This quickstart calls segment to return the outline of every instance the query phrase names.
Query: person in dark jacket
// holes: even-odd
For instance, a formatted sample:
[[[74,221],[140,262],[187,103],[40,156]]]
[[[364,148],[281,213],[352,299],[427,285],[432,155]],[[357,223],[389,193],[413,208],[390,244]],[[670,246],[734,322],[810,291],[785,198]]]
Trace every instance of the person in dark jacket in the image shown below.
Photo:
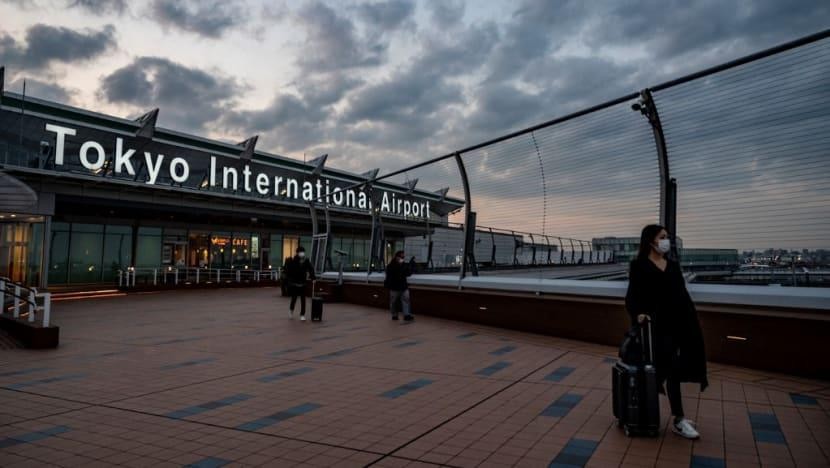
[[[398,309],[397,305],[400,301],[400,307],[404,316],[404,320],[409,321],[415,319],[411,313],[410,298],[407,277],[411,276],[412,272],[412,260],[409,265],[405,265],[405,256],[403,251],[398,251],[391,262],[387,265],[385,274],[386,274],[384,285],[390,292],[390,311],[392,315],[392,320],[398,320]]]
[[[284,267],[287,286],[291,298],[289,312],[289,318],[293,318],[293,314],[298,296],[301,298],[301,305],[300,320],[305,321],[306,300],[305,287],[307,279],[316,280],[316,276],[313,267],[307,258],[305,258],[305,249],[301,246],[296,249],[295,256],[287,260]]]
[[[697,439],[699,435],[693,422],[684,417],[680,389],[680,382],[699,382],[702,392],[708,385],[705,352],[702,333],[694,304],[688,292],[679,263],[666,257],[671,245],[667,230],[661,225],[648,225],[642,231],[638,256],[630,263],[629,282],[625,303],[633,324],[642,324],[649,319],[652,324],[652,338],[655,366],[660,391],[667,394],[674,417],[673,431],[684,438]],[[665,382],[667,391],[662,391]]]

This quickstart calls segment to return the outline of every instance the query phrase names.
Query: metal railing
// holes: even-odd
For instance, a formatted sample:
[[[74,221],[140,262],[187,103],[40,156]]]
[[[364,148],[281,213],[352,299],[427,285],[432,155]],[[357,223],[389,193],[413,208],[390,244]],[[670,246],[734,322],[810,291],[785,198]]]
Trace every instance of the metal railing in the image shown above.
[[[256,270],[244,268],[223,269],[209,268],[169,267],[143,268],[137,268],[131,267],[125,270],[117,270],[118,288],[134,288],[138,286],[180,285],[203,284],[247,283],[279,280],[281,269]]]
[[[15,282],[8,278],[4,277],[0,277],[0,304],[2,304],[2,310],[0,310],[0,315],[5,315],[7,311],[11,311],[12,317],[16,320],[26,316],[28,322],[33,323],[37,320],[37,313],[42,312],[41,321],[42,327],[48,327],[50,322],[51,310],[51,293],[47,292],[38,292],[36,288],[30,288]],[[22,311],[24,305],[26,310]]]
[[[560,246],[560,260],[590,262],[597,251],[585,239],[620,239],[616,244],[623,248],[631,238],[637,239],[644,225],[660,222],[669,231],[674,259],[694,261],[693,250],[728,249],[738,257],[782,249],[816,257],[816,266],[829,266],[830,194],[828,180],[830,140],[825,130],[830,124],[830,30],[823,31],[704,70],[634,92],[519,130],[386,173],[373,172],[366,181],[339,188],[330,194],[367,187],[382,181],[430,183],[430,190],[464,200],[464,211],[425,220],[418,244],[432,247],[420,260],[435,263],[432,228],[447,227],[449,221],[461,221],[463,235],[454,235],[444,246],[461,280],[468,274],[476,275],[479,267],[493,259],[492,251],[479,247],[487,241],[478,233],[483,225],[496,225],[523,234],[514,261],[518,265],[545,262],[557,252],[543,244],[568,238],[569,259]],[[384,214],[363,237],[371,237],[367,274],[372,271],[371,263],[390,249],[383,225]],[[502,256],[513,248],[508,241],[496,247]],[[611,254],[619,261],[626,256]]]

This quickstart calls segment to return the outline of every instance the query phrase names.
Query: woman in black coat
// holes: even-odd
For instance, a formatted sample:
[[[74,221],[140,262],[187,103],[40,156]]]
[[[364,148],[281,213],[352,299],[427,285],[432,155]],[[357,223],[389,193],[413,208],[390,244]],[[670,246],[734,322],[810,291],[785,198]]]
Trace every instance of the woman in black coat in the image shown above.
[[[674,420],[673,429],[677,434],[687,438],[695,439],[699,437],[693,423],[684,416],[680,391],[680,382],[695,382],[701,384],[701,392],[708,386],[703,338],[695,307],[687,289],[679,263],[675,260],[665,258],[671,246],[666,229],[659,225],[648,225],[642,230],[638,256],[631,262],[628,289],[626,296],[626,307],[633,324],[651,320],[653,337],[655,367],[661,394],[664,381]]]

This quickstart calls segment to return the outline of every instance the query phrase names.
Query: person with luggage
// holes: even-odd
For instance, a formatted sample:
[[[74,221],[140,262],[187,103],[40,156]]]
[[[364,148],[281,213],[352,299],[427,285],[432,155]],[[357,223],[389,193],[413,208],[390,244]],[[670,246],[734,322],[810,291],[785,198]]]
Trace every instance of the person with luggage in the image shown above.
[[[307,279],[316,280],[314,269],[309,260],[305,256],[305,250],[303,246],[297,247],[295,256],[288,259],[285,264],[284,269],[287,288],[291,298],[289,309],[289,318],[293,318],[293,314],[298,296],[301,301],[300,321],[305,321],[306,301],[305,287]]]
[[[702,332],[694,304],[687,290],[684,278],[678,261],[666,257],[672,246],[667,230],[661,225],[648,225],[642,230],[638,256],[630,263],[629,282],[625,303],[633,324],[651,324],[654,367],[659,391],[667,395],[674,418],[672,426],[675,433],[689,439],[697,439],[699,435],[693,422],[685,417],[682,404],[680,389],[681,382],[698,382],[702,392],[708,386],[705,351]],[[665,382],[666,390],[662,390]]]
[[[412,321],[414,317],[411,312],[410,299],[410,295],[407,278],[412,275],[411,261],[409,265],[405,264],[405,256],[404,251],[398,251],[386,268],[384,286],[390,291],[390,311],[392,315],[392,320],[398,320],[398,309],[402,310],[405,321]],[[400,302],[400,307],[397,306]]]

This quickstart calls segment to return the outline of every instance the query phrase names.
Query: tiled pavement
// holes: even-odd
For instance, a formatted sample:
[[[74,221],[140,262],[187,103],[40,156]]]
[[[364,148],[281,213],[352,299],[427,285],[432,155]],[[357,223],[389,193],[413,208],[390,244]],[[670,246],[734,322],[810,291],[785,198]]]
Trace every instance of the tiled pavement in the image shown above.
[[[657,439],[629,439],[615,426],[610,407],[610,367],[615,351],[608,347],[419,316],[414,323],[390,321],[383,311],[344,304],[327,304],[324,324],[287,320],[287,302],[276,289],[180,291],[54,303],[53,321],[61,325],[61,348],[47,351],[7,350],[0,352],[0,466],[381,466],[664,466],[668,467],[827,466],[830,459],[830,383],[711,364],[711,388],[701,395],[692,384],[684,386],[685,406],[704,436],[698,442],[685,441],[665,431]],[[667,403],[661,400],[664,428],[669,422]]]

